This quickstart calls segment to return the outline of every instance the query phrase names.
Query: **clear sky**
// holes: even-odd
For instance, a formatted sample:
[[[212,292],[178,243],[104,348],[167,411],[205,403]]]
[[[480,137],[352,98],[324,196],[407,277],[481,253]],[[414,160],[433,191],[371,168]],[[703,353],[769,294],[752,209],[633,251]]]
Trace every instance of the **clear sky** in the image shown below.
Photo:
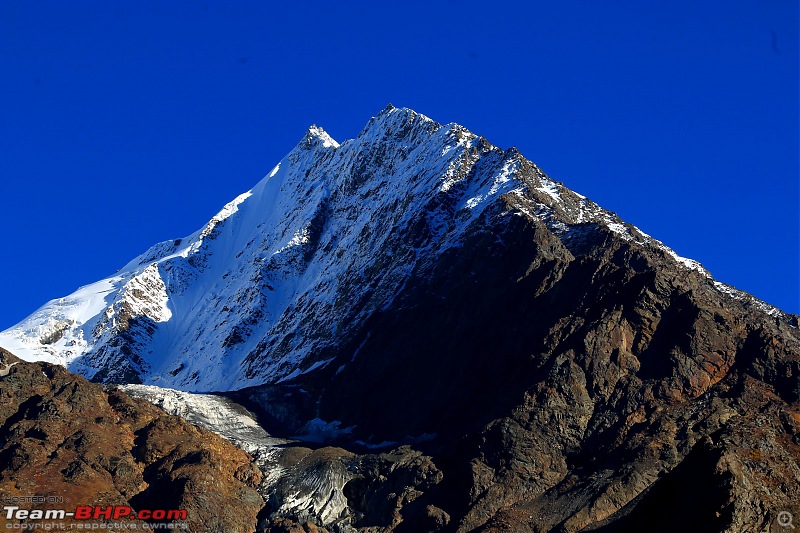
[[[4,203],[0,237],[0,330],[10,327],[46,302],[108,275],[156,242],[186,236],[203,225],[227,202],[254,185],[295,145],[312,122],[320,125],[339,141],[355,136],[367,121],[389,103],[412,108],[443,123],[458,122],[503,148],[514,146],[548,173],[686,256],[700,261],[716,278],[797,314],[798,310],[798,1],[794,0],[547,1],[314,2],[176,1],[38,1],[0,2],[0,197]]]

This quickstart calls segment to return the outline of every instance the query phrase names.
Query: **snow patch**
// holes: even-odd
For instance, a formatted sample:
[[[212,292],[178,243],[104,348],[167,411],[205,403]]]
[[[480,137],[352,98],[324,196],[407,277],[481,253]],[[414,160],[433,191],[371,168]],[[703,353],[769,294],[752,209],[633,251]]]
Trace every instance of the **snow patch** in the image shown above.
[[[713,281],[713,286],[720,292],[732,298],[743,302],[749,306],[753,306],[771,316],[776,317],[783,316],[785,313],[778,308],[771,305],[743,291],[734,288],[728,285],[718,281]]]

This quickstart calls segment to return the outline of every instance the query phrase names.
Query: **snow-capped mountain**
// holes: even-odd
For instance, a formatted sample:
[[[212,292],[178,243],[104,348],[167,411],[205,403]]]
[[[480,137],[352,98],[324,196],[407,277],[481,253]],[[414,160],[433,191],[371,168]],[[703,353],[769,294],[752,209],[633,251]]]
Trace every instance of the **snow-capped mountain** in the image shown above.
[[[541,222],[574,253],[586,238],[587,228],[603,227],[617,237],[641,246],[704,278],[710,276],[698,263],[678,257],[673,251],[587,199],[551,179],[515,149],[503,150],[456,124],[442,125],[412,110],[389,107],[372,119],[357,137],[339,144],[320,128],[312,126],[295,148],[257,185],[229,203],[202,228],[188,237],[159,243],[120,269],[115,275],[82,288],[71,295],[51,301],[16,326],[0,334],[0,344],[24,359],[56,362],[97,381],[146,383],[192,391],[231,390],[253,385],[284,382],[332,364],[340,372],[349,362],[323,355],[361,335],[370,318],[402,305],[409,281],[430,278],[442,258],[484,234],[500,235],[516,219]],[[715,289],[743,299],[748,297],[718,283]],[[446,322],[431,327],[447,328]]]
[[[797,319],[713,279],[706,270],[549,177],[514,149],[502,150],[456,124],[442,125],[411,110],[387,107],[355,138],[338,144],[317,126],[254,188],[233,200],[194,235],[156,245],[109,277],[49,303],[0,337],[0,345],[23,358],[58,362],[97,381],[140,383],[126,390],[215,430],[251,452],[263,476],[258,489],[265,502],[242,531],[308,530],[307,521],[331,531],[619,531],[646,530],[763,531],[783,512],[796,512],[800,482],[800,336]],[[172,442],[177,425],[152,426],[131,400],[44,363],[24,363],[0,349],[0,392],[11,398],[0,417],[0,479],[39,485],[45,470],[73,486],[103,480],[127,491],[132,476],[90,445],[125,433],[124,461],[142,458],[140,438],[154,432],[156,441]],[[150,484],[141,495],[155,501],[191,485],[183,475],[163,474],[175,484]],[[88,419],[108,437],[76,438]],[[168,462],[181,471],[185,462],[218,462],[212,454],[192,454],[192,459]],[[215,499],[191,498],[213,517],[219,512]],[[255,487],[258,477],[251,467],[235,474]],[[271,436],[316,442],[311,448]],[[225,395],[190,395],[212,389]]]

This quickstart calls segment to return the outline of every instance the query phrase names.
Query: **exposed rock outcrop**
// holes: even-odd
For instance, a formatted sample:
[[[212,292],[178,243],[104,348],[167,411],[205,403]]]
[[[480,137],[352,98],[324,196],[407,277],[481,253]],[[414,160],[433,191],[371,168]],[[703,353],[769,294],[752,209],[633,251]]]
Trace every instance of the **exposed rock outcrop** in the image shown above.
[[[249,533],[255,530],[257,515],[264,503],[256,489],[261,476],[248,455],[213,433],[196,427],[141,400],[134,400],[118,390],[107,390],[53,364],[23,362],[0,348],[0,368],[5,369],[0,377],[0,500],[34,496],[44,500],[19,506],[25,510],[62,508],[73,512],[78,505],[130,506],[135,510],[187,510],[185,522],[190,531],[225,531]]]

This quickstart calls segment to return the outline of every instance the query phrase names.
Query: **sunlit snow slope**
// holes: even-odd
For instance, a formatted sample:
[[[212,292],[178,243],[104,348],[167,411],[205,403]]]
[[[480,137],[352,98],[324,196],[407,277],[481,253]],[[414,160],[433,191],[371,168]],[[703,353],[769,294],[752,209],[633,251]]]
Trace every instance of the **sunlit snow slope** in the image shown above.
[[[357,138],[339,144],[313,125],[298,145],[255,187],[227,204],[204,228],[185,238],[158,244],[129,263],[111,277],[81,288],[68,297],[53,300],[16,326],[0,334],[0,345],[25,359],[56,362],[97,381],[145,383],[193,391],[226,390],[286,380],[332,363],[315,355],[346,338],[375,313],[391,305],[412,273],[419,276],[443,250],[461,246],[466,237],[512,215],[539,219],[564,239],[585,224],[601,224],[625,239],[662,250],[685,268],[705,272],[696,262],[678,257],[670,250],[582,196],[553,181],[514,149],[503,151],[456,124],[442,125],[413,111],[390,106],[371,120]],[[735,297],[740,293],[718,283],[718,289]]]

